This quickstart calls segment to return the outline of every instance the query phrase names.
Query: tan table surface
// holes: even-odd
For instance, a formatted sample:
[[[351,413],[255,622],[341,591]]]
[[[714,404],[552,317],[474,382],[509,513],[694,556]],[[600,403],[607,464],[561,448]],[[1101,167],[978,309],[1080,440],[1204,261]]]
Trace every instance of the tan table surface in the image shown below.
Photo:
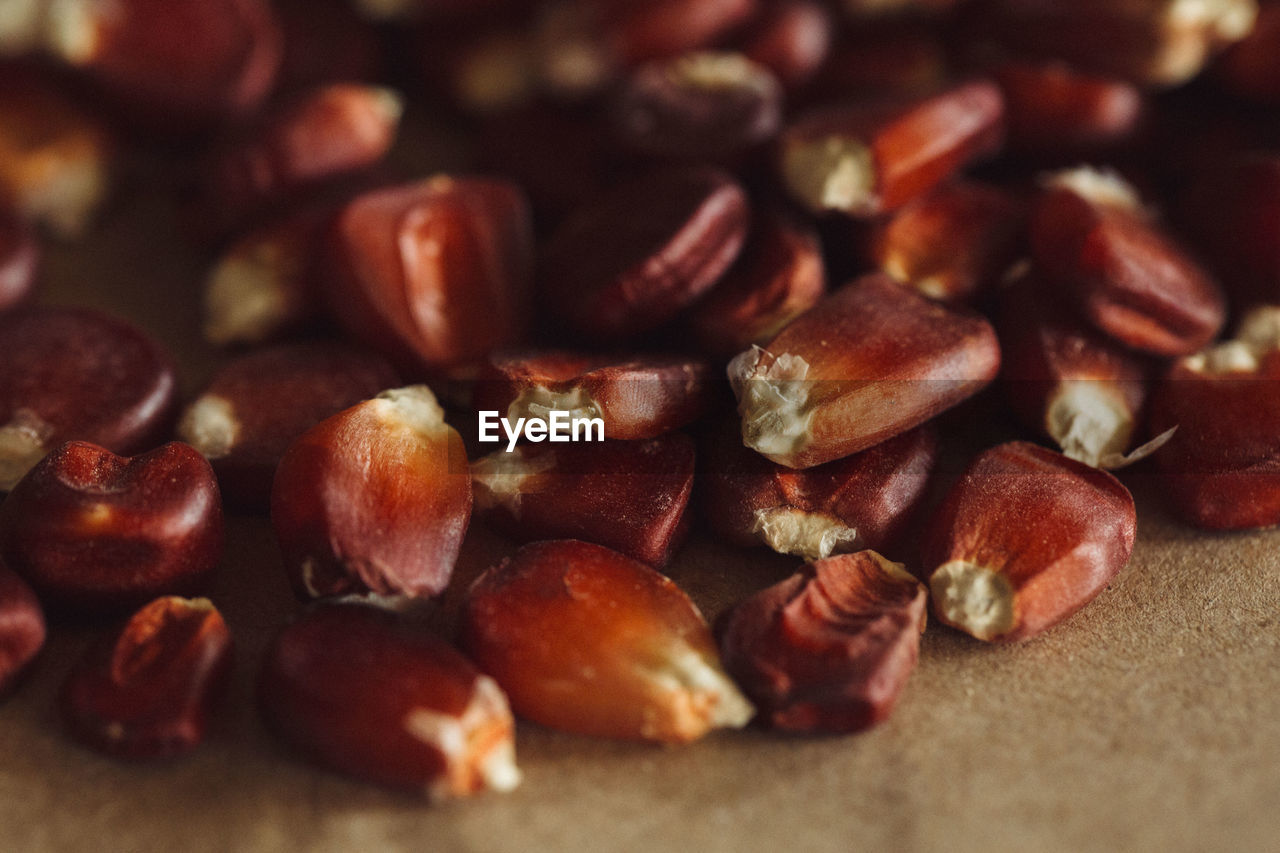
[[[212,593],[236,634],[239,654],[234,687],[205,745],[188,759],[156,766],[125,766],[79,748],[62,736],[52,700],[69,663],[99,629],[59,627],[29,680],[0,710],[0,850],[81,850],[173,851],[238,850],[931,850],[1275,850],[1280,833],[1280,532],[1210,536],[1177,527],[1139,483],[1140,540],[1132,563],[1090,608],[1046,636],[1014,647],[989,647],[934,625],[924,635],[920,664],[891,721],[855,738],[793,738],[756,731],[719,734],[679,750],[592,740],[521,724],[517,749],[525,780],[517,791],[438,808],[300,764],[262,729],[252,705],[252,683],[265,641],[296,607],[285,585],[267,523],[259,519],[231,518],[226,555]],[[158,200],[121,197],[94,236],[51,257],[44,299],[104,306],[136,319],[175,349],[190,392],[208,377],[214,355],[196,341],[199,265],[180,251],[172,217]],[[694,541],[669,571],[711,617],[740,593],[785,576],[793,561]],[[479,531],[468,540],[458,575],[465,580],[509,548]]]

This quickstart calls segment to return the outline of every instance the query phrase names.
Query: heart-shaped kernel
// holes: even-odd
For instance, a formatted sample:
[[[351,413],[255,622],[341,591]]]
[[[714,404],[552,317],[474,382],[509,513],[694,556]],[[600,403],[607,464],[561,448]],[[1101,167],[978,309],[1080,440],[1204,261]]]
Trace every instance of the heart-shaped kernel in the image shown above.
[[[161,594],[188,591],[200,583],[216,566],[222,553],[223,521],[219,489],[210,464],[190,446],[175,441],[135,458],[120,457],[97,445],[75,441],[59,446],[29,472],[0,507],[0,552],[10,567],[24,576],[48,600],[77,610],[100,611],[132,606]]]

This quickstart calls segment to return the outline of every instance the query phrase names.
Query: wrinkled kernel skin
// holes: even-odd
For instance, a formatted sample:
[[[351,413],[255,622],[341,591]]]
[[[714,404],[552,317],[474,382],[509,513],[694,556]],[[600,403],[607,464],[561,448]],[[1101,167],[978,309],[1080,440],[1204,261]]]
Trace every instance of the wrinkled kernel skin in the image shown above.
[[[871,274],[840,289],[787,326],[763,348],[771,356],[796,355],[808,362],[806,410],[813,413],[807,446],[772,460],[793,468],[811,467],[862,451],[921,424],[982,390],[997,376],[1001,357],[992,324],[977,314],[936,303],[882,274]]]
[[[46,637],[46,626],[42,608],[33,591],[20,577],[0,562],[0,700],[6,697],[43,647]]]
[[[501,503],[484,513],[486,518],[505,533],[522,541],[572,538],[603,545],[656,568],[664,565],[690,528],[686,512],[694,484],[695,454],[693,440],[682,434],[671,434],[650,440],[554,445],[528,445],[517,451],[535,467],[549,466],[520,487],[519,503],[514,509]]]
[[[890,577],[866,551],[816,561],[786,580],[754,595],[737,605],[725,619],[721,643],[726,667],[760,709],[760,718],[773,728],[799,732],[851,733],[864,730],[888,718],[917,661],[920,637],[926,623],[927,591],[916,579]]]
[[[727,174],[707,167],[659,171],[612,188],[577,211],[556,231],[546,249],[539,274],[547,312],[584,340],[611,344],[635,338],[666,323],[713,286],[737,258],[746,238],[750,215],[748,198],[742,187]]]
[[[509,352],[494,355],[485,362],[478,373],[473,400],[476,410],[496,411],[505,418],[510,405],[525,392],[540,386],[558,394],[580,390],[598,406],[607,439],[638,440],[652,438],[676,430],[696,420],[707,408],[711,381],[709,365],[701,361],[678,356],[644,355],[632,357],[612,357],[560,350]]]
[[[214,570],[222,554],[223,516],[217,480],[207,461],[190,446],[174,441],[134,458],[121,457],[88,442],[71,441],[53,450],[18,483],[0,509],[0,556],[48,601],[77,611],[108,612],[132,606],[161,594],[193,590]]]
[[[530,314],[533,237],[529,207],[522,191],[515,184],[498,180],[438,176],[421,182],[365,193],[348,204],[338,216],[329,238],[329,272],[323,280],[324,298],[332,315],[352,336],[388,356],[406,374],[436,373],[470,365],[497,349],[522,342]]]
[[[1136,512],[1131,494],[1113,475],[1025,441],[997,445],[979,456],[952,488],[926,530],[921,560],[924,578],[949,561],[964,561],[998,572],[1014,589],[1014,625],[1006,632],[992,638],[1005,643],[1030,638],[1062,622],[1094,599],[1128,562],[1136,537]],[[935,601],[935,616],[947,622]]]
[[[390,613],[363,605],[323,605],[306,613],[278,635],[266,653],[258,681],[259,706],[264,719],[274,733],[320,765],[378,784],[419,791],[447,779],[451,794],[463,795],[480,791],[485,785],[470,767],[452,765],[460,756],[451,756],[412,734],[405,726],[406,717],[421,709],[457,720],[471,704],[481,673],[465,656],[420,626],[411,626]],[[464,756],[462,760],[481,758],[484,751],[514,737],[514,723],[509,712],[493,713],[481,723],[482,730],[468,741],[477,754]]]
[[[329,343],[284,344],[252,352],[233,360],[219,371],[198,399],[214,396],[230,403],[239,431],[227,454],[210,460],[226,498],[258,511],[268,509],[275,468],[293,441],[322,420],[400,383],[395,370],[381,357],[364,349]]]
[[[176,406],[176,374],[170,358],[152,338],[122,320],[92,310],[31,307],[0,316],[0,426],[9,423],[25,410],[51,428],[43,443],[48,448],[74,438],[89,441],[125,455],[157,444],[169,430]]]
[[[1209,343],[1222,328],[1227,312],[1224,297],[1214,280],[1165,235],[1133,213],[1114,206],[1092,203],[1073,191],[1061,188],[1048,190],[1033,207],[1031,231],[1033,259],[1053,283],[1071,293],[1075,303],[1094,326],[1127,346],[1163,357],[1193,354]]]
[[[938,446],[936,433],[925,425],[848,457],[808,469],[796,470],[774,463],[742,445],[735,427],[710,441],[700,482],[704,513],[713,530],[733,543],[750,546],[762,543],[762,534],[756,530],[756,513],[761,510],[792,507],[811,514],[829,515],[857,532],[859,548],[883,551],[899,540],[925,495],[937,458]]]
[[[1258,372],[1235,372],[1216,377],[1199,374],[1180,362],[1174,365],[1153,392],[1150,429],[1162,431],[1176,425],[1179,429],[1155,458],[1167,503],[1184,522],[1208,530],[1240,530],[1280,526],[1280,410],[1280,396],[1275,393],[1275,382],[1280,379],[1280,352],[1265,356]]]
[[[40,251],[33,231],[16,217],[0,209],[0,313],[10,310],[26,299],[33,289],[39,263]]]
[[[171,758],[191,752],[203,741],[211,710],[225,690],[233,661],[233,638],[220,613],[210,605],[171,597],[156,599],[133,615],[117,635],[93,646],[66,679],[59,697],[60,710],[69,733],[81,742],[108,755],[131,760]]]
[[[697,608],[673,582],[647,566],[601,546],[570,540],[527,544],[512,557],[481,574],[469,591],[463,615],[462,644],[481,668],[494,677],[509,695],[515,714],[543,725],[585,735],[682,743],[702,737],[709,727],[708,708],[690,710],[672,705],[677,699],[659,683],[655,668],[675,654],[691,653],[713,663],[719,661],[711,632]]]
[[[290,581],[299,599],[371,592],[425,597],[438,594],[448,585],[471,515],[472,495],[463,441],[456,431],[439,423],[430,435],[417,435],[411,427],[387,422],[379,412],[379,400],[370,400],[329,417],[306,432],[291,445],[276,470],[271,500],[271,518]]]

